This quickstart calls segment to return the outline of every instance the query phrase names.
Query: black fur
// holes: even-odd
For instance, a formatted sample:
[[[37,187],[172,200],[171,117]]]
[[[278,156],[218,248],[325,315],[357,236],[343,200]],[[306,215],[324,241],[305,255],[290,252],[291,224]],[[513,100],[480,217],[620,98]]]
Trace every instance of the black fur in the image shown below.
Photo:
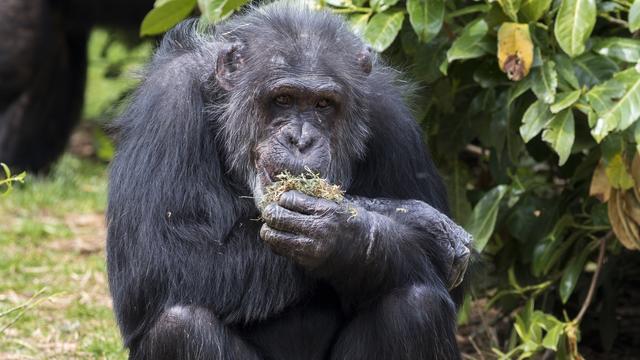
[[[117,26],[137,30],[143,16],[152,6],[154,0],[3,0],[0,4],[0,92],[0,160],[13,168],[34,171],[46,170],[64,149],[70,133],[80,116],[84,98],[86,63],[86,45],[91,27],[96,24]]]
[[[185,21],[165,36],[126,112],[118,123],[118,150],[111,169],[108,214],[108,272],[116,316],[132,359],[456,359],[460,358],[455,341],[455,307],[447,290],[449,273],[457,259],[450,247],[468,244],[468,236],[447,218],[446,191],[421,139],[421,133],[403,101],[402,88],[394,72],[374,57],[371,69],[355,56],[365,46],[349,32],[341,19],[293,5],[277,3],[241,14],[205,34],[196,33],[194,21]],[[346,87],[347,115],[353,123],[344,125],[333,140],[333,158],[328,177],[348,188],[349,202],[361,213],[355,220],[326,222],[327,226],[346,226],[332,235],[343,236],[357,224],[362,229],[382,229],[373,249],[365,255],[357,231],[351,241],[337,241],[331,256],[318,267],[309,267],[290,256],[274,254],[283,250],[266,243],[268,238],[251,195],[256,195],[252,151],[260,136],[260,111],[255,108],[256,92],[273,77],[266,70],[267,55],[275,51],[327,61],[335,79]],[[230,58],[240,45],[246,66],[228,78],[220,73],[217,58]],[[293,194],[287,199],[319,205],[314,199],[298,198]],[[277,225],[268,209],[262,214],[271,227]],[[226,92],[227,80],[236,84],[236,90]]]

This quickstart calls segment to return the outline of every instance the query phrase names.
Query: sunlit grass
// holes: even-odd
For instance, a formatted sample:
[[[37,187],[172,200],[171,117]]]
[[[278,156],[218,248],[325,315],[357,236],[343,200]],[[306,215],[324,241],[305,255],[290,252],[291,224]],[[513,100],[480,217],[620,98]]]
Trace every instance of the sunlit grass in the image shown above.
[[[25,185],[17,186],[11,195],[0,198],[0,293],[0,339],[0,359],[75,359],[121,359],[126,358],[111,310],[105,268],[104,239],[104,212],[106,200],[106,165],[67,155],[58,164],[51,175],[43,178],[29,177]]]
[[[48,176],[40,177],[28,173],[25,184],[15,184],[12,194],[0,197],[0,359],[125,359],[126,357],[113,315],[106,277],[104,245],[105,237],[104,211],[106,206],[107,176],[107,164],[65,155]],[[135,74],[151,52],[152,45],[148,43],[131,47],[115,42],[109,45],[110,37],[105,30],[93,31],[88,49],[89,63],[83,118],[93,121],[108,121],[117,111],[117,104],[136,82]]]

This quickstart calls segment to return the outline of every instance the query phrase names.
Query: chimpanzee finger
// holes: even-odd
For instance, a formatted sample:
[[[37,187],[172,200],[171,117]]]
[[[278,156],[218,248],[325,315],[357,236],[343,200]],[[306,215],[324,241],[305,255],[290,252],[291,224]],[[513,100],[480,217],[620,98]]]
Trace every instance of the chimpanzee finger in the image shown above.
[[[302,214],[287,209],[277,204],[270,204],[262,211],[262,217],[267,225],[275,229],[292,233],[309,236],[316,227],[314,223],[317,219],[315,216]]]
[[[297,191],[287,191],[279,198],[278,204],[283,207],[296,212],[312,215],[318,215],[337,210],[339,205],[331,201],[310,196]]]
[[[260,230],[260,236],[276,254],[283,256],[290,257],[302,265],[309,266],[317,265],[322,257],[318,244],[312,239],[302,236],[277,230],[270,227],[265,223]]]

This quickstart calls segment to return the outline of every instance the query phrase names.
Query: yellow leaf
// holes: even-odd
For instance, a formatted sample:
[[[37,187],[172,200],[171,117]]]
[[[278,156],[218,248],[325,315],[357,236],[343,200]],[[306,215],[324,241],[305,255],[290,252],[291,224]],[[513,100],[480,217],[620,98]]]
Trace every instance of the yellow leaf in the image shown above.
[[[608,162],[606,166],[606,174],[613,188],[625,190],[629,189],[634,187],[634,180],[627,170],[627,165],[621,153],[618,153],[611,158]]]
[[[607,175],[606,175],[604,163],[601,161],[593,172],[591,184],[589,191],[589,195],[595,197],[602,202],[606,202],[609,200],[612,188]]]
[[[533,44],[530,35],[528,24],[524,24],[505,22],[501,26],[498,32],[498,58],[500,69],[505,72],[510,80],[519,81],[528,75],[533,61]]]

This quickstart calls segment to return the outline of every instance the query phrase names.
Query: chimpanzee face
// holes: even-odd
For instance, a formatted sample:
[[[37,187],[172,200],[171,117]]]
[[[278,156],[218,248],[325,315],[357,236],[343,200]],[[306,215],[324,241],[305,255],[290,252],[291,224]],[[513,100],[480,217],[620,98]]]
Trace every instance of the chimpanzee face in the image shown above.
[[[264,186],[273,181],[278,174],[286,170],[293,174],[298,174],[310,170],[325,177],[336,176],[329,171],[333,159],[332,138],[336,138],[336,124],[344,120],[341,101],[343,97],[339,85],[329,77],[317,76],[308,76],[302,79],[294,78],[281,80],[268,87],[261,100],[266,114],[264,119],[262,135],[254,150],[254,161],[257,172],[259,185]],[[337,181],[343,179],[331,179]]]
[[[351,181],[351,169],[354,162],[364,156],[369,133],[366,79],[371,69],[370,51],[363,46],[359,48],[313,48],[314,40],[308,36],[300,40],[300,44],[283,47],[286,42],[282,40],[271,42],[281,46],[264,46],[270,42],[255,38],[227,46],[219,55],[216,72],[217,84],[226,91],[227,105],[219,118],[224,119],[220,124],[224,134],[227,166],[244,180],[258,202],[262,198],[264,187],[276,180],[276,176],[285,171],[295,174],[311,171],[346,189]]]

